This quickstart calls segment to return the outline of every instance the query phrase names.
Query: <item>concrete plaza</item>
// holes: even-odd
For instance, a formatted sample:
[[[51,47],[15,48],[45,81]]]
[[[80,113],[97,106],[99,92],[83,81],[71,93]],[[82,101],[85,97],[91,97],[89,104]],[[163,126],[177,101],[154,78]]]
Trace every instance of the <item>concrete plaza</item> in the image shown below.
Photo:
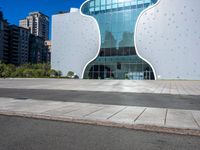
[[[183,81],[165,80],[149,81],[141,80],[143,81],[127,80],[79,80],[57,79],[0,79],[0,88],[5,88],[26,89],[46,89],[65,90],[86,91],[94,91],[115,92],[120,92],[141,93],[146,93],[165,94],[186,95],[200,95],[200,81]]]
[[[121,127],[135,129],[151,131],[155,131],[169,133],[196,135],[200,136],[200,111],[192,110],[188,110],[170,109],[162,108],[140,107],[132,106],[114,105],[92,104],[88,103],[66,102],[50,101],[34,100],[30,99],[24,100],[19,100],[11,98],[0,98],[0,114],[3,115],[19,116],[24,117],[45,119],[70,122],[91,124],[108,126],[115,127]]]
[[[172,133],[196,135],[200,135],[200,111],[199,107],[200,95],[200,81],[141,81],[119,80],[78,80],[56,79],[0,79],[0,114],[3,115],[20,116],[25,117],[45,119],[65,121],[70,122],[91,124],[115,127],[122,127],[134,129],[153,131]],[[42,96],[45,92],[48,96]],[[180,105],[180,107],[173,106],[175,105]],[[51,92],[53,94],[47,94]]]

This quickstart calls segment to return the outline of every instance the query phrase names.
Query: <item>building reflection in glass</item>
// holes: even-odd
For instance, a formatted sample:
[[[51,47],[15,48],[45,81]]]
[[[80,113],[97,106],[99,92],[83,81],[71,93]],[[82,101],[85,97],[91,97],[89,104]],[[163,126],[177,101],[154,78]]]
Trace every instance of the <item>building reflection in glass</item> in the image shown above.
[[[82,10],[83,14],[89,15],[94,17],[97,21],[100,29],[101,37],[101,47],[99,55],[96,59],[87,66],[84,74],[84,78],[89,79],[118,79],[147,80],[154,79],[152,68],[147,63],[137,56],[135,49],[134,42],[134,30],[136,21],[140,13],[149,6],[156,3],[156,0],[90,0],[83,5]]]

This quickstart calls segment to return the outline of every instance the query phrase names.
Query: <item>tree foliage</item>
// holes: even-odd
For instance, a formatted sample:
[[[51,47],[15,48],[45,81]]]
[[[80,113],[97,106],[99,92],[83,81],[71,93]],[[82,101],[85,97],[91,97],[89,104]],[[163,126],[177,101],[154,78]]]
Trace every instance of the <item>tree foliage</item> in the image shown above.
[[[6,64],[0,63],[0,77],[3,78],[11,77],[14,78],[45,78],[54,77],[54,78],[61,77],[63,72],[55,70],[51,69],[50,65],[48,64],[24,64],[20,66],[16,66],[11,64]]]
[[[69,71],[67,74],[67,77],[71,78],[75,75],[73,71]]]

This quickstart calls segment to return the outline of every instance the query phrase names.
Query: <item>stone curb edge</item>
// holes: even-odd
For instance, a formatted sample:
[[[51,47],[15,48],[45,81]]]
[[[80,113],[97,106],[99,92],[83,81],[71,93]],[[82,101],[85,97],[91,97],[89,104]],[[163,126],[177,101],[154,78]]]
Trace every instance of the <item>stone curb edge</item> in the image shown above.
[[[95,120],[83,118],[61,117],[49,116],[41,114],[25,113],[21,112],[5,111],[0,111],[0,115],[17,117],[21,117],[34,119],[38,119],[55,121],[59,121],[72,123],[76,123],[92,125],[103,126],[110,127],[123,128],[136,130],[154,132],[172,134],[185,135],[196,136],[200,136],[200,130],[192,129],[174,128],[168,127],[164,127],[153,125],[136,124],[132,125],[131,124],[119,123],[108,121]]]

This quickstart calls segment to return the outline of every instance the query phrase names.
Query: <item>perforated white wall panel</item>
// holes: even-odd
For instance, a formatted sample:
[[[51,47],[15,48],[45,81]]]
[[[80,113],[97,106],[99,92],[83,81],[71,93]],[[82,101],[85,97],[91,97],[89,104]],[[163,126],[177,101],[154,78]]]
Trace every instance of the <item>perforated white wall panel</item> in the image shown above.
[[[85,16],[81,15],[80,12],[72,12],[74,13],[70,13],[55,15],[52,18],[52,45],[51,64],[53,69],[60,70],[62,71],[63,75],[66,75],[68,71],[72,71],[75,72],[81,79],[83,76],[84,70],[87,64],[93,60],[97,55],[99,50],[100,44],[100,37],[99,28],[95,19]]]
[[[135,42],[138,54],[149,62],[153,67],[156,73],[157,79],[196,79],[200,80],[200,0],[161,0],[156,4],[149,8],[142,13],[140,15],[137,22],[135,37]]]

